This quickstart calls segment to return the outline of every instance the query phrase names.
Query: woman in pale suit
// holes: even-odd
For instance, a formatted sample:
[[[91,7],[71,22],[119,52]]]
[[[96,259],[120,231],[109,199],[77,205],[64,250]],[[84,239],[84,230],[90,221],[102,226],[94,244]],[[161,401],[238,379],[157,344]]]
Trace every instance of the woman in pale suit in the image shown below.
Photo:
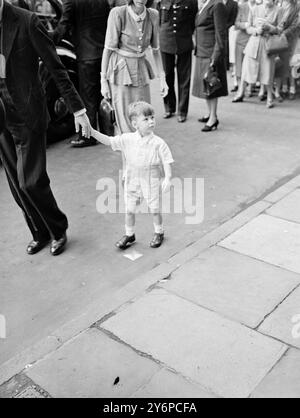
[[[235,28],[237,33],[236,36],[235,63],[235,71],[238,85],[240,85],[242,74],[242,65],[244,57],[244,50],[249,40],[250,36],[247,32],[248,22],[249,18],[250,10],[254,8],[256,4],[255,0],[241,0],[239,4],[239,10],[237,18],[235,24]]]
[[[262,5],[259,5],[250,11],[247,32],[251,35],[245,50],[245,55],[242,70],[242,81],[237,95],[233,101],[235,103],[243,101],[244,94],[246,83],[250,84],[254,84],[259,81],[261,85],[266,87],[267,91],[267,107],[270,108],[274,107],[273,100],[273,94],[272,87],[274,79],[275,65],[275,56],[268,56],[266,48],[266,44],[267,38],[277,33],[276,27],[279,21],[279,9],[276,5],[275,0],[264,0]]]
[[[208,132],[217,129],[219,123],[217,115],[218,98],[222,96],[228,96],[226,65],[227,67],[226,56],[227,24],[227,13],[226,8],[222,0],[208,0],[201,5],[195,21],[196,35],[196,65],[195,65],[193,89],[192,94],[195,96],[206,100],[208,111],[207,116],[199,119],[200,122],[207,123],[201,131]],[[221,81],[222,87],[213,95],[208,98],[205,91],[203,80],[210,67],[214,67]]]
[[[150,0],[128,0],[126,5],[112,8],[109,16],[105,41],[105,46],[103,54],[101,72],[101,92],[104,97],[112,100],[112,104],[115,110],[117,125],[120,133],[132,132],[134,129],[131,124],[128,114],[128,105],[136,101],[145,101],[150,103],[150,80],[158,76],[160,79],[160,90],[163,97],[168,93],[168,87],[166,83],[159,47],[159,18],[158,11],[150,7],[154,1]],[[145,52],[149,51],[149,47],[151,47],[155,68],[153,68]]]

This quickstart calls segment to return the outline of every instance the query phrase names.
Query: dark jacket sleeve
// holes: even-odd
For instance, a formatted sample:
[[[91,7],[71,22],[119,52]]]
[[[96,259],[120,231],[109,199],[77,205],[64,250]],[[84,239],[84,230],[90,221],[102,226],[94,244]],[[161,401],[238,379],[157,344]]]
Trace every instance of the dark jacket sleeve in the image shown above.
[[[73,113],[84,108],[84,105],[73,84],[70,79],[66,70],[56,52],[55,46],[48,34],[42,23],[35,14],[32,14],[30,22],[29,34],[33,47],[46,66],[54,80],[57,87],[62,96],[65,100],[68,107],[69,111]]]
[[[218,61],[223,57],[225,58],[225,45],[227,34],[227,12],[226,8],[224,4],[219,2],[214,5],[214,14],[215,36],[216,41],[214,49],[213,54],[211,58],[212,63],[216,63]]]
[[[236,1],[232,1],[231,6],[229,10],[227,10],[227,29],[228,29],[235,24],[236,19],[238,14],[238,10],[239,8],[238,4]]]
[[[70,0],[65,0],[63,3],[63,7],[62,16],[59,22],[52,35],[52,38],[55,44],[58,44],[64,36],[67,33],[71,30],[74,24],[74,1]]]
[[[298,37],[300,33],[300,8],[298,5],[295,10],[295,11],[291,17],[288,27],[283,30],[284,33],[289,41],[291,42],[293,39]]]

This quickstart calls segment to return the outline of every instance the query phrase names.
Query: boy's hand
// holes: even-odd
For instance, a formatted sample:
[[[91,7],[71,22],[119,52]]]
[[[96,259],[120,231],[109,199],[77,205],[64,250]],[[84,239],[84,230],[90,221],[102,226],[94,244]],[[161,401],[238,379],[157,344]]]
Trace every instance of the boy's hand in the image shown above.
[[[170,189],[171,183],[171,179],[166,177],[166,179],[165,177],[162,183],[162,192],[164,193]]]
[[[103,97],[107,100],[110,100],[111,98],[111,94],[109,84],[107,80],[101,80],[101,93]]]

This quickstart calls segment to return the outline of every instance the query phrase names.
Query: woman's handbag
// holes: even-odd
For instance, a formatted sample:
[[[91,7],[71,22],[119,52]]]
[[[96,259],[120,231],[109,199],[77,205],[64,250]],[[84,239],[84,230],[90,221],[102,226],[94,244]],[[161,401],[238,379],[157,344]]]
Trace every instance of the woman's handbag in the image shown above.
[[[115,122],[116,124],[115,112],[112,106],[111,101],[104,98],[103,98],[100,104],[99,113],[99,123],[100,131],[105,134],[109,136],[114,136],[115,132]]]
[[[277,55],[288,50],[289,46],[287,38],[284,34],[279,35],[273,35],[266,39],[266,49],[267,55],[271,56],[273,55]]]
[[[204,90],[206,94],[207,98],[213,97],[222,87],[222,84],[217,72],[213,66],[210,66],[203,79],[204,86]]]

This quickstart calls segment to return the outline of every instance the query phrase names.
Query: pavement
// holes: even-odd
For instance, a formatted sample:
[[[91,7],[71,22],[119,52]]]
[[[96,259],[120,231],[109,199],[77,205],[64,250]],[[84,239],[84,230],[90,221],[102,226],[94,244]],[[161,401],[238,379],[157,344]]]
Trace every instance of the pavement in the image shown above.
[[[160,98],[156,96],[153,101],[158,114],[158,132],[171,146],[176,162],[174,175],[179,178],[205,178],[205,217],[200,225],[185,225],[185,213],[169,215],[165,221],[168,233],[165,245],[155,252],[147,247],[152,232],[151,221],[142,214],[139,224],[139,240],[134,250],[144,256],[134,262],[114,250],[113,243],[120,236],[123,220],[121,214],[99,215],[95,208],[97,178],[110,177],[117,181],[118,156],[102,146],[83,150],[70,150],[67,141],[57,144],[48,150],[49,171],[55,193],[71,221],[70,244],[67,252],[55,260],[45,251],[31,259],[24,254],[28,236],[22,217],[12,201],[2,171],[0,175],[1,200],[1,277],[0,314],[6,317],[7,332],[6,339],[0,339],[0,397],[252,397],[267,396],[300,397],[299,374],[300,321],[299,208],[300,178],[299,139],[295,133],[300,132],[299,102],[287,102],[270,111],[253,99],[241,105],[233,105],[228,97],[219,103],[223,121],[219,131],[205,136],[201,134],[196,119],[201,111],[198,100],[192,98],[190,116],[186,124],[178,125],[174,120],[162,121]]]
[[[175,255],[163,264],[120,289],[103,308],[103,314],[97,321],[70,338],[61,329],[55,335],[59,345],[50,349],[0,387],[0,397],[33,398],[59,397],[128,398],[172,397],[179,398],[249,398],[298,398],[300,394],[300,217],[300,179],[299,175]],[[71,323],[65,329],[73,328]]]

